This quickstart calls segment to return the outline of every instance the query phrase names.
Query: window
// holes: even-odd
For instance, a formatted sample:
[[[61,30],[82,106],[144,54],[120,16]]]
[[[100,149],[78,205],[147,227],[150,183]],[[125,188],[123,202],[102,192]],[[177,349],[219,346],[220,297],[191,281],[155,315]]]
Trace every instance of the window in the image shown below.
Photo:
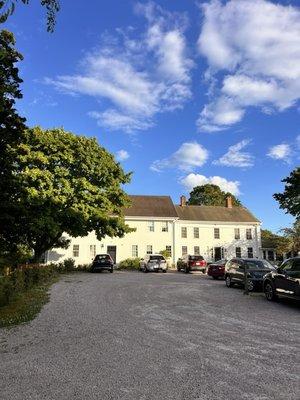
[[[96,245],[90,245],[90,256],[93,260],[95,258],[96,254]]]
[[[248,247],[247,252],[248,254],[248,258],[253,258],[253,248],[252,247]]]
[[[73,257],[79,257],[79,245],[76,244],[76,246],[74,243],[73,248]]]
[[[153,253],[152,249],[152,245],[147,245],[146,254],[152,254]]]
[[[148,227],[150,232],[154,232],[154,221],[149,221],[148,223]]]
[[[248,229],[246,229],[246,238],[247,240],[251,240],[252,238],[252,229],[250,228]]]
[[[172,253],[172,247],[170,246],[166,246],[166,252],[168,253],[168,257],[171,257]]]
[[[220,229],[218,228],[214,228],[214,238],[216,239],[220,239]]]
[[[199,228],[198,227],[194,227],[194,238],[199,238]]]
[[[183,256],[187,255],[187,246],[182,246],[182,256]]]
[[[236,247],[236,256],[237,258],[241,258],[241,247]]]
[[[187,227],[182,227],[181,230],[181,237],[183,238],[187,238]]]
[[[162,222],[162,232],[168,232],[168,223],[169,222],[166,221]]]
[[[138,245],[132,245],[132,257],[136,258],[137,256],[138,258]]]
[[[234,236],[236,240],[240,239],[240,229],[239,228],[235,228],[234,231],[234,235],[236,236]]]
[[[194,246],[194,255],[200,255],[200,247],[198,246]]]

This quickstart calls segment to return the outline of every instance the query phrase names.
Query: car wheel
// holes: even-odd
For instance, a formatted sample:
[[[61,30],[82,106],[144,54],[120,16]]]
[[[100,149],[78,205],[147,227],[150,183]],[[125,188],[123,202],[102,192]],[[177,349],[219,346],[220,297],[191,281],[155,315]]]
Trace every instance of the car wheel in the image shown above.
[[[165,273],[168,271],[166,270],[161,271],[164,273]]]
[[[144,266],[143,271],[145,273],[149,272],[148,271],[146,267],[147,266]]]
[[[189,268],[187,267],[185,267],[184,271],[187,275],[189,272]]]
[[[250,292],[254,291],[254,285],[253,281],[249,280],[248,283],[248,291]]]
[[[216,280],[219,278],[217,276],[213,276],[213,279]]]
[[[110,270],[110,273],[113,273],[114,271],[112,267]]]
[[[269,301],[273,301],[277,299],[274,288],[270,282],[267,282],[264,287],[264,292],[267,300]]]
[[[225,279],[226,286],[230,288],[231,286],[232,288],[232,283],[231,278],[228,274]]]
[[[205,274],[206,274],[206,269],[202,270],[202,273]]]

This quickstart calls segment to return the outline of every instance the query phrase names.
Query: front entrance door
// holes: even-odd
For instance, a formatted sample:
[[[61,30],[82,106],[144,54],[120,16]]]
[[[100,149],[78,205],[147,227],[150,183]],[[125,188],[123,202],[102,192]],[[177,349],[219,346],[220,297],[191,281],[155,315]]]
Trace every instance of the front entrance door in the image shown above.
[[[116,246],[107,246],[107,252],[111,257],[115,265],[116,261]]]
[[[214,250],[214,260],[216,261],[221,260],[222,256],[222,251],[221,247],[215,247]]]

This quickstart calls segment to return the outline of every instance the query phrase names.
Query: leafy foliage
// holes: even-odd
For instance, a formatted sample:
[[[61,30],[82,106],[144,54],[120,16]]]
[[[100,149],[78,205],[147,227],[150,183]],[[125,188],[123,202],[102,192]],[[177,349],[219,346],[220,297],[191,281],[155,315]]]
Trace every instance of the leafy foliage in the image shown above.
[[[296,220],[291,228],[285,228],[281,230],[284,236],[289,242],[289,251],[296,255],[300,252],[300,219],[299,219],[297,220]]]
[[[269,230],[263,230],[262,228],[261,232],[262,246],[263,248],[267,248],[274,249],[278,255],[282,255],[289,252],[290,250],[290,241],[287,237],[280,235],[275,234],[273,233]]]
[[[86,235],[94,230],[99,240],[107,235],[121,237],[132,230],[125,224],[122,212],[123,207],[129,206],[129,198],[120,186],[130,181],[130,174],[126,174],[110,153],[98,145],[96,139],[75,135],[62,129],[43,130],[37,127],[25,131],[24,141],[14,148],[14,158],[18,167],[18,178],[22,188],[19,205],[21,212],[18,229],[25,238],[28,246],[34,250],[36,261],[47,250],[54,247],[67,247],[68,241],[61,236],[64,232],[73,237]]]
[[[238,199],[233,195],[231,193],[222,191],[219,186],[211,184],[204,184],[206,185],[198,186],[194,187],[194,188],[190,194],[190,197],[188,201],[188,205],[195,205],[218,206],[225,206],[227,197],[230,196],[232,197],[232,206],[240,206],[242,205],[239,199]]]
[[[15,44],[15,40],[13,34],[3,29],[0,33],[0,138],[0,241],[0,253],[3,254],[9,251],[15,254],[22,253],[23,249],[27,253],[20,238],[18,228],[12,231],[9,227],[17,225],[18,213],[18,194],[20,187],[17,177],[17,168],[12,149],[21,143],[24,138],[25,123],[25,119],[20,117],[15,108],[15,100],[23,97],[18,85],[23,82],[18,73],[18,69],[14,64],[23,59],[22,55],[14,48]]]
[[[124,260],[123,260],[119,263],[118,268],[118,269],[123,270],[138,270],[140,267],[140,258],[129,258]]]
[[[56,14],[60,8],[59,0],[40,0],[41,5],[46,8],[47,14],[47,28],[48,32],[53,32],[56,20]],[[2,0],[0,3],[0,24],[6,21],[10,15],[14,13],[17,1],[18,0]],[[23,4],[29,4],[29,0],[21,0]]]
[[[283,193],[277,193],[272,196],[280,203],[280,208],[285,209],[287,213],[289,213],[294,216],[298,219],[300,218],[300,167],[299,167],[292,171],[290,175],[281,181],[286,183],[285,188]]]

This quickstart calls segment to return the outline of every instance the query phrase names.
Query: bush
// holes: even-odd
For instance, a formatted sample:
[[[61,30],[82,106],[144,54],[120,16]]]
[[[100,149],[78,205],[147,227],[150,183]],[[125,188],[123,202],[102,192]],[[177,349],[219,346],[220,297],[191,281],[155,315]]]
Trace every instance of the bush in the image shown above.
[[[124,260],[123,260],[119,263],[118,268],[118,269],[123,270],[138,270],[140,267],[140,258],[129,258]]]
[[[90,270],[91,266],[91,264],[80,264],[76,267],[75,268],[76,271],[81,271],[85,272]]]
[[[74,270],[75,268],[75,260],[71,258],[70,258],[63,260],[63,264],[65,272],[69,272]]]

